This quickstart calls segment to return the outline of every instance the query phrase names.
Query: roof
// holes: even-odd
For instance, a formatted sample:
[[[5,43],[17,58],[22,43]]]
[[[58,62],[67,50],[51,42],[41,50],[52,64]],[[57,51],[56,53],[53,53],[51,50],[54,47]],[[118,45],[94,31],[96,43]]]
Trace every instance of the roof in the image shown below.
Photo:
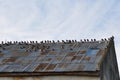
[[[42,42],[34,41],[23,41],[19,42],[15,41],[11,42],[12,41],[5,42],[1,42],[0,47],[0,73],[39,73],[54,73],[73,72],[95,72],[99,70],[100,69],[99,66],[102,59],[105,54],[105,50],[113,37],[111,38],[106,40],[106,39],[99,40],[93,39],[90,40],[86,39],[84,41],[80,40],[80,41],[73,40],[69,40],[63,41],[65,40],[59,41],[40,41]]]

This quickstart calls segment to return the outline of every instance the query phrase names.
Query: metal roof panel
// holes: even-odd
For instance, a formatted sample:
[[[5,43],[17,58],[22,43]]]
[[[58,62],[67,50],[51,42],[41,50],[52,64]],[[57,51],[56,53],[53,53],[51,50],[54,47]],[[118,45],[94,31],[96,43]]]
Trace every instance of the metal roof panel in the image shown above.
[[[89,42],[83,41],[85,42],[73,41],[69,41],[69,40],[65,42],[49,42],[43,43],[45,42],[39,43],[32,43],[34,42],[26,43],[22,42],[14,43],[9,44],[11,43],[0,44],[0,72],[52,72],[75,71],[95,71],[97,70],[96,67],[99,63],[101,59],[104,54],[104,50],[108,44],[108,41],[93,41]]]

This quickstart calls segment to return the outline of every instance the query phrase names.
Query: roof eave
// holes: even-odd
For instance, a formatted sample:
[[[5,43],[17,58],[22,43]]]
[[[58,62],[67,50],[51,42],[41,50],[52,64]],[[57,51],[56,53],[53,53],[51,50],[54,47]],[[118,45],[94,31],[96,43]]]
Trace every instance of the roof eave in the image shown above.
[[[30,77],[33,76],[31,77],[36,76],[89,76],[98,77],[100,73],[100,71],[74,71],[72,72],[0,72],[0,77]]]

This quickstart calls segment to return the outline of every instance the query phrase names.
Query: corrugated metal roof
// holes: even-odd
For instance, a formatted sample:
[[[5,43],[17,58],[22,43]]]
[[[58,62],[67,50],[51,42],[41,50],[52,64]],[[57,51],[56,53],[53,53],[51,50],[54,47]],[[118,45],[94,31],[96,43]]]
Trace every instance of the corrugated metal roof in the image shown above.
[[[63,40],[61,42],[49,41],[42,42],[44,41],[39,42],[41,43],[32,41],[28,42],[16,42],[18,41],[11,42],[11,41],[4,43],[3,41],[0,45],[0,72],[52,72],[75,71],[96,71],[97,69],[98,64],[104,54],[105,49],[108,45],[109,44],[109,40],[102,40],[98,41],[94,40],[88,41],[89,40],[81,41],[71,40],[63,41]]]

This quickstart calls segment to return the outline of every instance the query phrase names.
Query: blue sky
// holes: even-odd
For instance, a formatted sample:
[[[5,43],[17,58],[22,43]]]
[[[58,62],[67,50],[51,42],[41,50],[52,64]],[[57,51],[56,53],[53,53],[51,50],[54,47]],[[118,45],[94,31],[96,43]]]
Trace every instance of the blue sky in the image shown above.
[[[120,58],[119,60],[120,54],[120,8],[120,0],[0,0],[0,33],[1,41],[12,40],[19,40],[17,41],[26,40],[49,40],[76,39],[78,40],[86,38],[90,39],[93,38],[99,39],[112,37],[110,36],[114,35],[115,37],[115,44],[118,60],[119,66],[120,68]]]

